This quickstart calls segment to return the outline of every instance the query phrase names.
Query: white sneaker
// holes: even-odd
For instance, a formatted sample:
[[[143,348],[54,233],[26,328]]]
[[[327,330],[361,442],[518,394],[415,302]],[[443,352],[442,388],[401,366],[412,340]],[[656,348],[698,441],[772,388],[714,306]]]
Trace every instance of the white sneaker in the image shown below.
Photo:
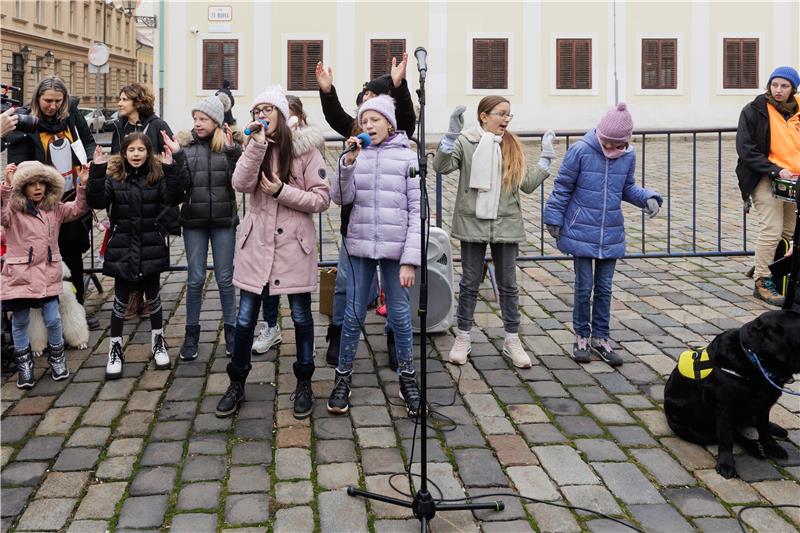
[[[163,329],[151,330],[151,343],[156,369],[160,370],[165,369],[169,369],[171,365],[166,343],[163,334]]]
[[[505,338],[503,349],[503,354],[511,359],[514,365],[519,368],[528,368],[532,366],[531,360],[524,348],[518,335],[510,335]]]
[[[458,365],[462,365],[466,363],[468,355],[471,353],[471,341],[469,333],[458,332],[453,345],[451,348],[449,355],[449,362]]]
[[[106,379],[116,379],[122,376],[123,358],[123,354],[122,341],[121,337],[113,337],[109,339],[109,349],[108,360],[106,368]]]
[[[269,328],[268,324],[264,323],[258,336],[254,342],[252,348],[252,353],[261,354],[265,353],[274,346],[282,342],[280,325],[277,324],[273,327]]]

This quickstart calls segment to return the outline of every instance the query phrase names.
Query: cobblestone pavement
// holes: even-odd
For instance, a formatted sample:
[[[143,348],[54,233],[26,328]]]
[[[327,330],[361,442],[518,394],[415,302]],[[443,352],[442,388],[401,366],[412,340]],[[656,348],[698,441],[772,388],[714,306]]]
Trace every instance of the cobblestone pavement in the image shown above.
[[[411,453],[414,425],[401,409],[396,376],[388,368],[382,318],[370,311],[354,369],[352,408],[348,416],[330,417],[324,404],[333,382],[333,370],[324,365],[326,318],[315,313],[318,368],[314,376],[315,408],[311,418],[299,422],[292,417],[294,337],[290,317],[282,310],[283,342],[278,349],[254,358],[245,402],[236,417],[218,420],[212,412],[227,384],[219,296],[212,278],[207,285],[201,320],[201,345],[198,359],[189,363],[176,360],[185,324],[184,271],[161,276],[167,339],[175,362],[171,371],[155,371],[149,350],[149,322],[126,323],[126,362],[121,380],[104,381],[108,331],[92,331],[89,350],[67,352],[71,378],[60,382],[50,380],[43,357],[36,360],[38,382],[31,391],[18,391],[11,376],[2,384],[2,530],[75,532],[147,530],[202,531],[416,531],[417,524],[406,510],[347,496],[347,484],[393,495],[391,484],[408,490],[403,471]],[[783,397],[771,413],[774,420],[789,429],[789,459],[775,462],[736,455],[739,479],[725,480],[714,472],[714,449],[690,445],[671,434],[661,410],[664,381],[687,342],[708,340],[725,328],[738,326],[768,309],[751,297],[752,281],[743,276],[751,260],[744,258],[629,259],[619,263],[614,280],[612,334],[626,363],[616,370],[597,360],[581,367],[566,356],[571,347],[572,268],[570,261],[521,262],[519,278],[523,339],[536,364],[528,370],[515,369],[501,354],[502,325],[489,281],[482,285],[470,362],[459,369],[443,362],[454,337],[434,334],[428,367],[429,398],[436,410],[429,445],[429,477],[446,499],[510,491],[547,501],[593,509],[630,522],[647,531],[737,531],[735,514],[743,504],[800,502],[800,401]],[[504,497],[505,511],[443,512],[432,521],[432,531],[629,531],[622,526],[586,513]],[[743,519],[753,530],[767,532],[795,531],[800,524],[800,512],[765,509],[748,510]],[[738,194],[724,193],[725,238],[734,246],[741,233]],[[103,279],[105,294],[92,293],[87,305],[107,327],[111,311],[111,279]],[[676,198],[692,193],[684,178],[674,177],[673,216],[688,211]],[[326,246],[334,243],[338,212],[334,209],[324,220]],[[700,243],[716,247],[716,228],[703,222]],[[174,263],[185,261],[179,238],[172,245]],[[529,232],[537,237],[538,210],[531,208]],[[683,225],[671,243],[692,244]],[[661,219],[647,232],[657,244]],[[452,201],[453,178],[447,180],[445,202]]]

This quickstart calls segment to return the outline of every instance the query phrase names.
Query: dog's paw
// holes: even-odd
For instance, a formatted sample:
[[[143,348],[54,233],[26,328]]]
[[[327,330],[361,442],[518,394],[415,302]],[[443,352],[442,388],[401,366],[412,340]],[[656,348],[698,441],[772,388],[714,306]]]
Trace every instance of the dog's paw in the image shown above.
[[[736,472],[735,461],[732,454],[729,453],[725,454],[721,454],[718,458],[716,465],[716,470],[723,478],[730,479],[736,476]]]
[[[41,357],[43,353],[42,351],[33,351],[31,352],[34,357]]]
[[[788,431],[784,428],[777,424],[769,421],[768,429],[769,433],[774,437],[784,439],[788,438]]]
[[[788,458],[788,454],[786,450],[772,438],[762,439],[761,443],[765,456],[778,459],[784,459]]]
[[[84,350],[88,348],[88,344],[86,343],[81,343],[75,348],[79,350]]]

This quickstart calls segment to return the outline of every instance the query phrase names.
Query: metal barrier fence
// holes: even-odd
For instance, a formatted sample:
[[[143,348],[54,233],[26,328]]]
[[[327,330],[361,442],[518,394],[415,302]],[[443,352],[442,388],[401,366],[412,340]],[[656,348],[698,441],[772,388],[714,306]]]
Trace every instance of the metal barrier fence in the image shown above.
[[[642,212],[638,226],[628,223],[628,231],[636,234],[629,240],[629,249],[638,250],[627,254],[627,258],[707,257],[753,255],[747,243],[747,219],[742,210],[738,187],[723,180],[734,180],[735,151],[733,147],[735,127],[702,129],[651,129],[634,131],[632,142],[637,149],[637,181],[643,187],[655,181],[664,199],[661,213],[667,212],[650,223]],[[572,131],[557,133],[557,139],[564,141],[564,148],[559,150],[559,160],[551,170],[552,176],[539,190],[525,199],[523,209],[529,239],[520,249],[519,262],[563,260],[571,258],[560,253],[545,238],[545,229],[541,221],[547,190],[551,187],[561,158],[575,139],[583,136],[585,132]],[[444,227],[444,214],[454,206],[444,205],[445,186],[456,178],[435,174],[432,180],[428,177],[428,188],[434,187],[435,224]],[[330,237],[334,231],[324,232],[324,212],[318,215],[318,233],[319,267],[336,266],[339,251],[332,244],[333,254],[326,258],[325,236]],[[96,273],[102,270],[96,263],[94,231],[92,234],[91,264],[86,273]],[[542,138],[543,132],[515,132],[523,141]],[[326,136],[326,144],[340,143],[344,148],[344,138],[337,136]],[[741,224],[741,239],[737,238],[738,244],[732,244],[729,225],[737,233]],[[649,161],[654,159],[665,166],[665,172],[655,171]],[[246,195],[242,194],[240,214],[244,216],[247,206]],[[170,266],[170,271],[183,271],[188,268],[184,263]],[[676,156],[684,168],[676,173]],[[529,162],[538,161],[538,146]],[[628,222],[637,214],[628,208]],[[698,145],[703,147],[703,158],[698,158]],[[335,158],[325,160],[330,166],[335,166]],[[430,160],[435,152],[427,151],[431,170]],[[680,153],[676,155],[676,144],[680,144]],[[538,210],[537,217],[531,218],[531,213]],[[653,155],[654,146],[662,149]],[[100,142],[101,147],[111,144]],[[457,254],[453,260],[461,261]],[[709,219],[709,213],[716,215]]]

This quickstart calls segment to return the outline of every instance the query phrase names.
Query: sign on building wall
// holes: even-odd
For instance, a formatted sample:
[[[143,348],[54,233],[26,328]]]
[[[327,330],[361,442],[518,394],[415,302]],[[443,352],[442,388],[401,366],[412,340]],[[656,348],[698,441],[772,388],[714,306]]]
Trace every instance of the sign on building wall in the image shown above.
[[[208,6],[208,21],[214,22],[223,21],[232,21],[232,6]]]

